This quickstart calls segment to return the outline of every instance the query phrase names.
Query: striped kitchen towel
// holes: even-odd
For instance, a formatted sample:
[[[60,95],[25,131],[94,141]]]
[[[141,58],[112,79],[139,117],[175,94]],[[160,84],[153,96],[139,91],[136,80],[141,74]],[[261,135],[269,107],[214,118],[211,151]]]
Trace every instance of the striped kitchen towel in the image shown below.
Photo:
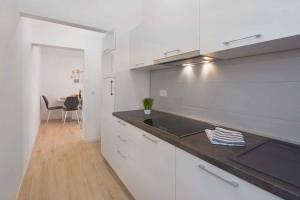
[[[205,131],[207,135],[208,138],[212,144],[224,145],[231,146],[245,146],[246,144],[242,133],[235,131],[233,131],[217,127],[215,130],[211,130],[207,129]]]

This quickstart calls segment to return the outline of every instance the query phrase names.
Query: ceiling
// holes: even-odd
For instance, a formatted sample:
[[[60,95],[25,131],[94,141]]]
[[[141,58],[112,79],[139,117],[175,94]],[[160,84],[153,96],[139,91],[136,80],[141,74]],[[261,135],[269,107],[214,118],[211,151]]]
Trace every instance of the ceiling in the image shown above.
[[[110,30],[113,28],[124,29],[124,30],[129,29],[136,25],[139,21],[141,17],[141,0],[19,0],[20,12],[27,14],[55,20],[79,25],[83,26],[87,26],[99,29]]]

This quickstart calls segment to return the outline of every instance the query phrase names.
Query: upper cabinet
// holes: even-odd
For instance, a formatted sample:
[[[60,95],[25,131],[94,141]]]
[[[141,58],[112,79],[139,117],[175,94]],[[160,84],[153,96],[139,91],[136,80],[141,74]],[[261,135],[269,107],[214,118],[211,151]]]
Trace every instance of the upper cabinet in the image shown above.
[[[152,43],[154,50],[152,56],[153,60],[155,60],[168,57],[193,51],[199,51],[199,0],[153,0],[149,1],[143,1],[143,21],[142,23],[144,27],[145,33],[144,35],[145,39],[148,43]]]
[[[141,68],[145,66],[153,65],[154,63],[154,58],[156,54],[158,48],[156,46],[155,48],[155,43],[148,41],[146,35],[146,30],[145,25],[141,24],[131,31],[130,36],[130,68],[132,69],[137,68]]]
[[[110,52],[116,49],[116,31],[114,30],[107,32],[105,36],[103,38],[102,43],[103,41],[102,47],[103,45],[103,54],[109,53]]]
[[[201,54],[208,54],[225,50],[248,46],[250,48],[240,48],[239,53],[243,54],[243,49],[250,52],[244,52],[245,55],[252,53],[263,53],[265,47],[266,51],[272,51],[272,48],[265,46],[273,46],[279,50],[285,50],[280,48],[286,44],[277,40],[278,45],[274,45],[274,43],[265,43],[265,45],[257,46],[260,48],[253,48],[252,44],[259,44],[300,34],[300,26],[297,26],[300,20],[299,10],[300,8],[300,1],[296,0],[292,0],[288,2],[279,0],[263,0],[265,1],[253,0],[240,1],[232,0],[223,1],[213,0],[200,0],[200,46]],[[233,53],[231,57],[237,57]],[[230,53],[226,56],[230,57]]]
[[[111,77],[113,75],[114,69],[113,70],[114,66],[114,52],[110,51],[109,52],[103,53],[102,56],[102,75],[104,78],[109,77]]]
[[[131,68],[152,69],[163,67],[162,65],[153,65],[156,63],[168,63],[171,61],[188,58],[201,55],[209,56],[221,59],[234,58],[294,49],[300,48],[300,26],[296,26],[300,20],[300,1],[296,0],[291,0],[288,2],[280,0],[247,0],[243,1],[229,0],[225,1],[211,0],[144,0],[142,6],[143,7],[141,24],[131,32],[130,50]]]

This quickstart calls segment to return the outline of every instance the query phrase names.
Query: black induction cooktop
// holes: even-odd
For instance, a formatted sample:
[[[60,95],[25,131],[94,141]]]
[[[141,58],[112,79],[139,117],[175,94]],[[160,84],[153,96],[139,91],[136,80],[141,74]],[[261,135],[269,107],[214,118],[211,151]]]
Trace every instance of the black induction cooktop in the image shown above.
[[[213,129],[215,126],[212,125],[207,123],[183,117],[177,116],[165,116],[167,117],[153,118],[146,119],[145,118],[144,123],[148,125],[159,129],[169,134],[171,134],[179,138],[185,137],[191,135],[203,132],[207,129]]]

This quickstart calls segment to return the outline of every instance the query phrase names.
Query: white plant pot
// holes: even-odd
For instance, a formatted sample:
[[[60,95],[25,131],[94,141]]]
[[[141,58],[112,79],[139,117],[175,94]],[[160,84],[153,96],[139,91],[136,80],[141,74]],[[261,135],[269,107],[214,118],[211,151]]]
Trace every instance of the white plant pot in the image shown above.
[[[151,110],[144,110],[144,113],[147,115],[151,114]]]

